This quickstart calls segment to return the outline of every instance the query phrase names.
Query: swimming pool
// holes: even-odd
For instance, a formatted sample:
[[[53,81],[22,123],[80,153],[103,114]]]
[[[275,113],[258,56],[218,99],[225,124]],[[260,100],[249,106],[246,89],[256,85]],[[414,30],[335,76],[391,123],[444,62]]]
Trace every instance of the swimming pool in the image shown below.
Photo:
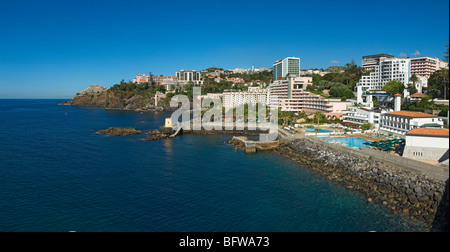
[[[353,137],[351,138],[331,138],[323,139],[324,141],[332,143],[346,145],[346,146],[359,148],[364,147],[368,147],[368,145],[363,144],[367,142],[372,142],[363,138],[357,137]]]
[[[333,132],[332,130],[320,129],[313,129],[307,128],[303,130],[307,131],[305,132],[312,133],[329,133]]]

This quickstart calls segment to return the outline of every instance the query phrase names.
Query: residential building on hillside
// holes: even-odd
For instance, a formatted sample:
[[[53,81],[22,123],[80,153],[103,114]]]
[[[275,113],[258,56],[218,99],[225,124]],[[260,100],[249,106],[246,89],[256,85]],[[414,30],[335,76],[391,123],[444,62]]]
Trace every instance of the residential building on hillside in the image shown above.
[[[403,157],[420,160],[432,161],[436,161],[440,163],[447,162],[448,164],[449,150],[449,130],[443,128],[439,129],[435,128],[416,128],[406,133],[406,140],[405,147],[403,153]]]
[[[300,58],[294,57],[288,57],[284,59],[276,61],[273,65],[273,80],[275,81],[288,76],[289,75],[293,75],[300,76]]]
[[[150,75],[144,74],[139,74],[133,79],[133,83],[146,83],[150,81]]]
[[[191,82],[195,84],[202,84],[201,77],[201,73],[197,71],[193,70],[181,70],[176,72],[176,76],[178,80],[178,81],[185,82]]]
[[[411,130],[423,127],[428,127],[443,128],[443,122],[438,116],[420,112],[402,111],[396,111],[394,112],[386,113],[381,115],[380,129],[386,131],[404,135]]]

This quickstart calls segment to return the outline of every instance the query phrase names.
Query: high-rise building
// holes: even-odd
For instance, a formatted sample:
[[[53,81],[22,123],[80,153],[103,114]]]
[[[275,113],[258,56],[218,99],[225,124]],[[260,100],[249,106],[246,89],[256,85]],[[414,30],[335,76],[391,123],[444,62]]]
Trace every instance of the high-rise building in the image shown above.
[[[384,58],[386,59],[381,59],[379,64],[374,66],[374,70],[368,75],[362,77],[356,86],[357,98],[357,103],[363,104],[368,102],[363,102],[363,93],[367,91],[375,91],[382,90],[383,86],[388,82],[392,80],[398,80],[406,86],[408,85],[411,74],[411,59],[388,58]]]
[[[362,56],[362,68],[363,66],[364,70],[369,71],[375,70],[375,66],[379,65],[382,60],[390,58],[394,58],[394,56],[393,55],[385,54],[378,54],[374,55]]]
[[[287,57],[287,58],[277,61],[273,64],[273,80],[275,81],[288,76],[289,75],[293,75],[300,76],[300,58],[292,57]]]

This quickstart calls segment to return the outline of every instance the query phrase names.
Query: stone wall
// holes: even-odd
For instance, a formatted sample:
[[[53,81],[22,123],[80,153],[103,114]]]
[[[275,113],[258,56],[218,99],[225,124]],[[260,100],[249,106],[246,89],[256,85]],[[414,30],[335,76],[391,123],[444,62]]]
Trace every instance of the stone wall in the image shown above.
[[[348,188],[363,193],[369,202],[377,202],[391,209],[392,213],[406,215],[413,219],[423,221],[428,224],[430,230],[448,230],[448,181],[446,186],[445,178],[437,173],[430,171],[424,172],[417,170],[417,167],[409,167],[410,161],[397,156],[388,157],[377,151],[367,149],[363,150],[354,149],[339,145],[327,143],[317,139],[305,138],[284,143],[277,148],[276,152],[297,162],[302,166],[318,172],[328,179],[342,184]],[[431,177],[426,174],[428,173],[436,177]],[[448,167],[447,169],[447,182],[448,180]]]

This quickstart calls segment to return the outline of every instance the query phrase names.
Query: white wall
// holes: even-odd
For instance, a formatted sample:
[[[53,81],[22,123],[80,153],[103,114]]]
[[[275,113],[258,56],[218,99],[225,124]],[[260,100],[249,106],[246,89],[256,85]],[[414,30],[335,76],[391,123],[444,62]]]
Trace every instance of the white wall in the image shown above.
[[[422,147],[426,147],[443,148],[448,149],[449,147],[449,138],[447,137],[434,137],[420,136],[416,136],[406,135],[406,146]]]

